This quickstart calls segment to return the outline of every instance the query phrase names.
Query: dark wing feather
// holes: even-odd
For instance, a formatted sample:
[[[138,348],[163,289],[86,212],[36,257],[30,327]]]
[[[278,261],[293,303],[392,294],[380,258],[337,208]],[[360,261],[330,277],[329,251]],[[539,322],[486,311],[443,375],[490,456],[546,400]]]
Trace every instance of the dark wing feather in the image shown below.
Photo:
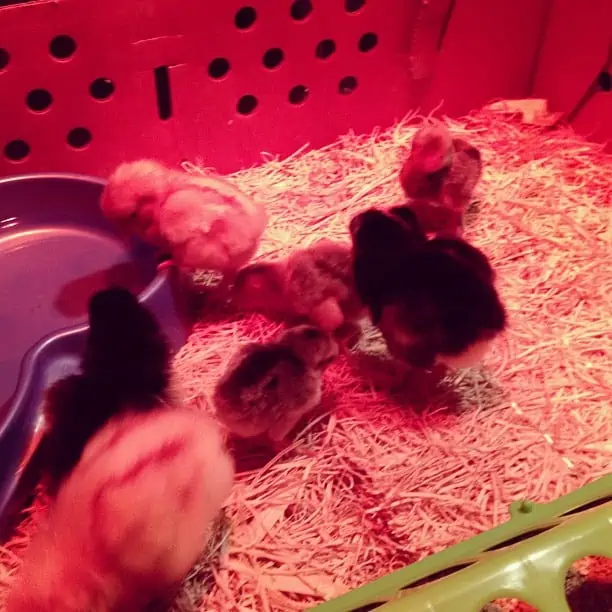
[[[168,388],[171,359],[171,351],[167,340],[153,314],[125,289],[111,288],[95,295],[90,302],[90,330],[83,365],[83,372],[88,378],[113,387],[125,400],[140,403],[147,403],[153,398],[164,394]]]

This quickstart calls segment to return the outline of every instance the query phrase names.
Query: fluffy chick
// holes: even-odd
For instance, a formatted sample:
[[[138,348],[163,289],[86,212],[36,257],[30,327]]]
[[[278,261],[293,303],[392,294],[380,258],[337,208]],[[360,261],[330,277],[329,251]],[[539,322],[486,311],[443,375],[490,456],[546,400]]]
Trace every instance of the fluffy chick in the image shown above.
[[[154,315],[127,290],[122,288],[111,288],[95,294],[89,302],[89,332],[82,364],[82,372],[59,381],[48,391],[44,412],[47,429],[42,441],[45,457],[44,476],[50,493],[54,494],[62,481],[77,463],[87,442],[111,417],[124,410],[127,404],[131,410],[147,411],[157,407],[160,401],[169,401],[171,349]]]
[[[275,342],[247,344],[232,357],[225,372],[216,385],[214,396],[219,421],[232,433],[241,438],[253,438],[265,433],[276,446],[282,446],[288,435],[301,418],[313,411],[321,401],[323,370],[338,356],[338,345],[331,336],[312,326],[302,325],[286,330]]]
[[[357,322],[363,314],[363,307],[358,299],[353,280],[351,252],[349,246],[322,239],[307,248],[295,251],[281,262],[263,262],[249,265],[238,272],[233,289],[233,300],[240,309],[261,312],[269,316],[308,321],[326,332],[332,333],[344,325]]]
[[[354,282],[359,299],[369,310],[372,321],[377,324],[380,318],[382,305],[389,289],[399,283],[405,271],[402,267],[403,263],[412,251],[426,242],[426,238],[413,212],[406,206],[396,206],[389,210],[370,208],[354,216],[350,221],[349,228],[352,240],[352,257]]]
[[[234,471],[232,462],[224,447],[218,427],[202,414],[181,408],[140,414],[132,413],[113,418],[89,441],[79,463],[60,489],[43,524],[26,551],[23,567],[9,595],[6,612],[124,612],[142,610],[152,601],[170,599],[206,545],[210,525],[231,491]]]
[[[452,367],[468,367],[480,361],[489,348],[491,341],[505,329],[507,315],[494,286],[495,274],[485,254],[459,238],[439,238],[427,241],[413,238],[406,232],[402,242],[402,235],[396,226],[368,210],[352,222],[356,284],[362,298],[370,309],[373,323],[379,327],[387,343],[390,353],[396,358],[418,368],[432,368],[437,362]],[[388,251],[383,258],[380,253],[383,244],[388,244]],[[411,211],[404,209],[403,216],[410,219]]]
[[[426,233],[449,233],[462,234],[463,214],[471,202],[474,190],[482,174],[482,161],[480,151],[463,139],[453,138],[447,127],[436,119],[430,124],[418,130],[413,139],[410,153],[401,170],[400,179],[401,185]]]
[[[170,252],[174,263],[183,271],[212,270],[229,275],[248,262],[255,252],[267,223],[267,216],[262,205],[246,196],[231,183],[219,177],[191,175],[168,168],[152,159],[121,164],[111,175],[101,198],[101,208],[104,214],[126,232],[134,234]]]
[[[102,194],[100,203],[103,214],[127,235],[133,234],[158,247],[167,247],[166,241],[161,232],[159,215],[162,205],[175,187],[175,179],[172,172],[156,161],[144,159],[119,165],[110,176]]]

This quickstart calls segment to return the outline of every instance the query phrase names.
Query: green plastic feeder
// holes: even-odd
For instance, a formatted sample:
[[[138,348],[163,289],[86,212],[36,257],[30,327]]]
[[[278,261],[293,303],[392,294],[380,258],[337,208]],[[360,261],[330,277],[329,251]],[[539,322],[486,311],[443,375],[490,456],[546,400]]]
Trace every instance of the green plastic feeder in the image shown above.
[[[573,562],[585,556],[612,556],[612,475],[608,475],[550,503],[517,502],[510,506],[511,519],[506,523],[354,590],[342,596],[315,607],[316,612],[364,612],[369,609],[384,612],[478,612],[488,603],[499,598],[517,598],[535,607],[541,612],[570,612],[565,595],[565,576]]]

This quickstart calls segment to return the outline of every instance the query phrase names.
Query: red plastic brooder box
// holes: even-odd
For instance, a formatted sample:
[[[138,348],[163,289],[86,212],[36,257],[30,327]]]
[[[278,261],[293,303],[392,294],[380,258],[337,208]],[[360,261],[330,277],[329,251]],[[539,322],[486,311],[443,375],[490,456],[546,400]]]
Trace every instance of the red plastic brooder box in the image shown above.
[[[442,112],[454,115],[470,111],[493,98],[523,97],[534,91],[565,109],[574,103],[593,64],[601,61],[600,47],[605,46],[612,19],[609,0],[593,0],[577,14],[565,0],[227,0],[218,3],[208,0],[36,0],[29,2],[1,2],[0,15],[0,174],[61,170],[106,175],[119,161],[150,155],[172,164],[193,158],[224,173],[261,162],[262,153],[285,156],[306,145],[320,146],[351,130],[362,132],[390,124],[415,108],[427,112],[443,101]],[[573,26],[582,51],[577,55],[561,45],[564,29]],[[574,58],[565,74],[553,59],[558,55]],[[611,110],[609,98],[595,110],[600,115]]]

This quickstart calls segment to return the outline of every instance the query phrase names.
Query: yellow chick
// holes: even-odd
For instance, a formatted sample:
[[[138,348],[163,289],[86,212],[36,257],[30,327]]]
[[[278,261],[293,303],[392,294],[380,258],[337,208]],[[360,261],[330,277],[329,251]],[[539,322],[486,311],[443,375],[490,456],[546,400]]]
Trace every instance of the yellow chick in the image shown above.
[[[8,598],[6,612],[80,612],[141,610],[154,601],[170,600],[206,545],[210,526],[231,491],[234,473],[233,463],[226,450],[218,427],[201,413],[177,407],[144,414],[131,413],[111,420],[88,444],[79,463],[60,489],[46,520],[28,548],[22,570]]]
[[[133,234],[169,252],[175,265],[182,271],[213,270],[230,276],[250,260],[256,251],[267,223],[267,216],[263,205],[247,196],[227,180],[212,176],[198,176],[171,169],[153,160],[139,160],[122,164],[111,175],[101,197],[101,208],[105,216],[126,233]]]

